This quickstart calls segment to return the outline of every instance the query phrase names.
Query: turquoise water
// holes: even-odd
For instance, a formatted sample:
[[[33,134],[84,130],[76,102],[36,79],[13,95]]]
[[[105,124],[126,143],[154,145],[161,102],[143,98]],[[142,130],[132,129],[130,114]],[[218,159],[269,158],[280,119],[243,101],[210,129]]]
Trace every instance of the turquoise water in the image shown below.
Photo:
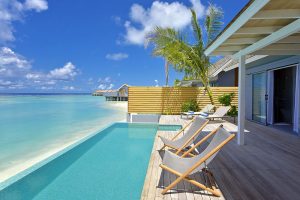
[[[46,199],[65,200],[75,200],[79,199],[90,200],[98,199],[105,200],[134,200],[140,198],[141,193],[154,139],[158,126],[151,124],[137,124],[117,123],[104,130],[40,168],[1,191],[0,192],[0,200],[19,200],[35,199],[42,200]]]
[[[161,131],[178,131],[183,128],[182,127],[181,125],[167,125],[161,124],[158,126],[158,130]]]
[[[31,96],[27,95],[23,96],[16,95],[12,96],[0,96],[0,161],[0,176],[6,170],[21,165],[25,162],[49,151],[85,136],[92,132],[117,121],[125,120],[125,111],[121,111],[110,105],[109,103],[105,102],[103,97],[94,97],[87,95],[37,95]]]

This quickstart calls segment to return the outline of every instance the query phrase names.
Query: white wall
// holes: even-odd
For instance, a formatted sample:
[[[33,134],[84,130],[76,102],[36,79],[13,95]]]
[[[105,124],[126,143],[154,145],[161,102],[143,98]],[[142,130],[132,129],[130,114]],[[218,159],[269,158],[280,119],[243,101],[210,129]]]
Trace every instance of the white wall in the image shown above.
[[[246,75],[246,119],[251,120],[252,120],[252,75]]]

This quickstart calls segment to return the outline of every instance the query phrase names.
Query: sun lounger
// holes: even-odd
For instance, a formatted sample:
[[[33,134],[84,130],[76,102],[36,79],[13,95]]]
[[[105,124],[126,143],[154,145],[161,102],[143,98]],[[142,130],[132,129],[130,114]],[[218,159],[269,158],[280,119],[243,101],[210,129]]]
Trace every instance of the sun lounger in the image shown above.
[[[206,119],[213,120],[217,118],[218,119],[222,119],[228,117],[227,115],[226,117],[227,112],[229,111],[231,107],[229,106],[222,106],[218,108],[215,112],[215,113],[212,114],[207,116],[204,116]]]
[[[196,138],[201,132],[202,130],[206,125],[209,121],[207,119],[199,117],[196,116],[189,124],[180,131],[170,140],[165,138],[161,136],[159,136],[164,144],[164,146],[160,149],[162,150],[166,147],[172,148],[172,149],[176,150],[176,154],[183,151],[184,149],[192,144]],[[176,140],[175,140],[183,131],[184,135],[180,138]],[[190,126],[188,130],[186,132],[185,129],[189,126]]]
[[[179,177],[175,180],[162,191],[162,194],[164,194],[175,186],[180,182],[184,180],[198,187],[211,193],[216,196],[220,196],[220,193],[213,186],[212,188],[191,178],[190,176],[196,173],[200,172],[207,173],[213,175],[207,169],[207,165],[211,162],[220,150],[230,141],[236,136],[228,132],[221,126],[213,131],[200,141],[191,149],[189,151],[194,149],[200,145],[199,143],[203,143],[203,140],[206,140],[212,136],[213,136],[212,140],[203,152],[196,156],[188,158],[183,157],[188,153],[182,155],[181,157],[169,151],[165,151],[165,155],[164,155],[162,163],[160,166],[163,169],[169,172]]]
[[[192,116],[202,115],[200,116],[205,116],[205,117],[209,115],[209,114],[215,106],[210,104],[207,104],[201,111],[197,112],[189,111],[190,112],[185,112],[181,113],[181,119],[184,115],[185,116],[188,118],[189,116],[194,117]]]

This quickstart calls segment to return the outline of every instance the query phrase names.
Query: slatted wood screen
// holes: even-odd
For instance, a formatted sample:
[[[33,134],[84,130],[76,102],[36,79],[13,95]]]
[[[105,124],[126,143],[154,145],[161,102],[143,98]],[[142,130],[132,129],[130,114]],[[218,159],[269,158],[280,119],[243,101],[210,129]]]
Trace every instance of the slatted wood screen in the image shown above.
[[[204,88],[190,87],[129,87],[128,104],[128,113],[141,113],[148,114],[152,113],[159,114],[179,114],[181,111],[181,106],[186,100],[196,99],[201,110],[205,105],[210,104],[209,96],[205,93]],[[218,101],[218,97],[224,94],[235,93],[232,104],[237,106],[238,102],[237,100],[238,94],[238,87],[211,87],[211,89],[213,94],[214,102],[217,108],[220,104]]]

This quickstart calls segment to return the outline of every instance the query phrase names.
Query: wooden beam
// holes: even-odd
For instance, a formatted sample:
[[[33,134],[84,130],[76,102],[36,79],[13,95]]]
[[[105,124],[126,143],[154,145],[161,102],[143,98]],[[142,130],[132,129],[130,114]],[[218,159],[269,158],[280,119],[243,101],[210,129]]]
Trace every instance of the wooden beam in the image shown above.
[[[300,50],[300,44],[279,44],[275,43],[277,44],[272,44],[260,50]]]
[[[265,26],[261,27],[249,27],[241,28],[233,34],[235,35],[248,34],[246,35],[251,34],[270,34],[276,31],[281,28],[283,27],[281,26]]]
[[[224,56],[233,55],[239,52],[237,51],[215,51],[209,55],[212,56]]]
[[[256,0],[252,3],[251,3],[249,7],[234,21],[232,23],[212,44],[208,46],[208,47],[205,51],[205,53],[207,56],[211,54],[214,51],[224,42],[231,36],[239,29],[252,17],[261,9],[268,3],[271,1],[269,0]]]
[[[257,51],[256,51],[250,54],[257,55],[300,55],[300,50],[259,50]]]
[[[234,45],[232,46],[221,46],[216,50],[220,51],[224,52],[222,51],[226,52],[239,51],[244,48],[248,46],[242,45]]]
[[[295,19],[300,18],[300,9],[280,9],[276,10],[264,10],[260,11],[251,18],[251,19],[255,20],[260,19]]]
[[[300,43],[300,36],[291,36],[287,37],[283,39],[278,41],[277,43],[294,43],[294,44],[296,43]]]
[[[300,29],[300,19],[296,20],[284,27],[274,32],[268,36],[253,44],[242,50],[233,56],[236,58],[237,58],[242,55],[252,54],[252,53],[261,49],[267,46],[285,38],[299,31]],[[293,55],[295,54],[290,54]]]
[[[264,38],[262,37],[254,37],[252,38],[234,38],[226,40],[222,45],[239,45],[252,44]],[[289,36],[277,42],[278,43],[299,43],[300,45],[300,36]]]
[[[260,40],[261,39],[263,38],[261,37],[255,37],[251,38],[235,38],[226,40],[223,44],[224,45],[239,45],[248,44],[252,44]]]

